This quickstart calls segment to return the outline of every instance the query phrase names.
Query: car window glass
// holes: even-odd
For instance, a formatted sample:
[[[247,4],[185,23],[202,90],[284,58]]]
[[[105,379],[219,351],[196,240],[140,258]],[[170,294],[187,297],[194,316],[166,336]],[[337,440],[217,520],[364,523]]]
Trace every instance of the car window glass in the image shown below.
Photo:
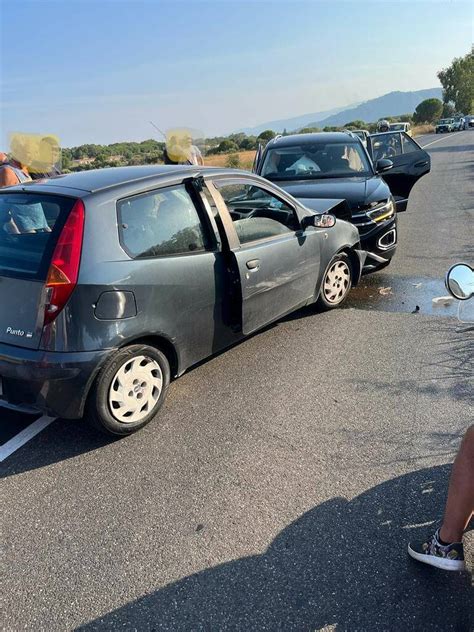
[[[23,278],[40,279],[45,279],[59,232],[75,201],[69,198],[29,193],[9,193],[5,192],[0,195],[0,275],[15,276]]]
[[[420,150],[420,148],[410,137],[406,135],[402,135],[402,139],[403,153],[408,153],[415,152]]]
[[[293,232],[299,227],[293,208],[263,188],[250,184],[225,181],[215,181],[214,183],[226,203],[241,244]]]
[[[384,159],[386,158],[390,159],[401,154],[402,150],[401,142],[399,133],[389,133],[385,134],[378,134],[372,138],[372,143],[374,160]]]
[[[306,178],[313,179],[324,177],[340,177],[371,172],[370,168],[360,142],[351,140],[350,142],[326,142],[320,141],[291,146],[274,147],[266,153],[261,175],[273,180],[286,180]]]
[[[135,258],[142,258],[169,255],[188,254],[205,250],[209,245],[203,226],[195,206],[184,186],[181,185],[162,189],[118,202],[119,222],[122,243],[129,255]]]

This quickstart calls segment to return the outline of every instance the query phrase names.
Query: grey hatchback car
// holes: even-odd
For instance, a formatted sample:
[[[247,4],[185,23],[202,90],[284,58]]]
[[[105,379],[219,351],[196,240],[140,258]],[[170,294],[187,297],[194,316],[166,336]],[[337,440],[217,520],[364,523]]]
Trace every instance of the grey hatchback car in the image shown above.
[[[365,255],[360,249],[358,231],[354,226],[327,213],[336,202],[320,200],[322,213],[307,209],[288,194],[264,179],[242,171],[176,166],[141,166],[87,171],[7,188],[0,191],[0,399],[9,406],[26,408],[69,419],[87,417],[97,428],[116,435],[128,435],[154,419],[163,403],[170,380],[198,362],[302,306],[316,302],[325,310],[340,306],[359,279]]]

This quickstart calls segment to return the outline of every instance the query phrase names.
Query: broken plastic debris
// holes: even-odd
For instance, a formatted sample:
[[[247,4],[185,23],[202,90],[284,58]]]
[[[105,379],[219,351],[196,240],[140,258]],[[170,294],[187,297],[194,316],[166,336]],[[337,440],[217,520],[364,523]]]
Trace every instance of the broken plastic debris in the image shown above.
[[[420,283],[412,283],[412,285],[416,288],[418,288],[422,286],[423,285],[420,281]]]
[[[433,306],[447,306],[451,305],[454,301],[454,298],[450,296],[443,296],[439,297],[432,298],[432,302]]]
[[[379,294],[383,295],[383,296],[387,295],[392,294],[391,289],[393,288],[389,287],[380,287],[379,290]]]

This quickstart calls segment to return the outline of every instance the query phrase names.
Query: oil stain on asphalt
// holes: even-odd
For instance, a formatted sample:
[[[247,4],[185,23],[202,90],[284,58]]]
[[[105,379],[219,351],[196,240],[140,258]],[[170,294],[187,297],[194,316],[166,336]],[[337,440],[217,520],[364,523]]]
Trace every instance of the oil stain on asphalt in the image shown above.
[[[410,313],[424,315],[457,318],[460,302],[450,297],[442,280],[424,277],[403,277],[381,274],[373,274],[362,277],[360,284],[351,291],[345,304],[345,308],[351,308],[389,312]],[[473,316],[473,306],[461,304],[461,315],[471,316],[465,320],[471,320]]]

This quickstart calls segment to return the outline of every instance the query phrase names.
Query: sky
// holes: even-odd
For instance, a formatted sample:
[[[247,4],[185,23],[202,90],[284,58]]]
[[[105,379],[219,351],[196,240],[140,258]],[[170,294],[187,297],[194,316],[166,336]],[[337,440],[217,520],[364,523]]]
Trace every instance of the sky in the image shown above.
[[[179,0],[0,0],[1,44],[0,77],[1,117],[0,149],[6,149],[8,134],[14,131],[57,134],[63,146],[160,138],[148,121],[152,121],[162,130],[186,125],[210,137],[269,121],[343,106],[373,98],[395,90],[416,90],[440,86],[435,73],[469,51],[473,40],[473,1],[457,0]]]

